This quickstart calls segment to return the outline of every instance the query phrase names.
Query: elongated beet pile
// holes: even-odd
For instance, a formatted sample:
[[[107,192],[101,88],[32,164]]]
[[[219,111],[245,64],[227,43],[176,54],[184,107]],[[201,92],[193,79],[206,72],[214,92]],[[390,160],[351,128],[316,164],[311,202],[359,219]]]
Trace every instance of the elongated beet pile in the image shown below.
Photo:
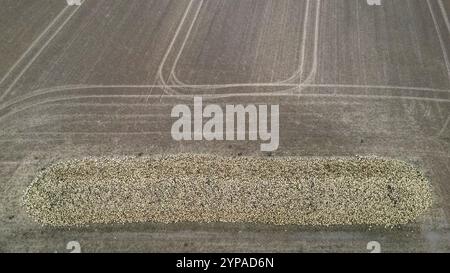
[[[94,224],[156,222],[163,223],[186,222],[239,222],[284,225],[290,224],[310,226],[353,225],[372,225],[393,226],[414,221],[432,205],[432,196],[429,183],[415,167],[403,161],[373,157],[329,158],[302,158],[295,157],[273,158],[245,157],[226,157],[207,155],[183,154],[142,158],[123,157],[111,158],[88,158],[57,163],[47,168],[38,175],[25,194],[24,204],[30,216],[41,224],[53,226],[86,226]]]

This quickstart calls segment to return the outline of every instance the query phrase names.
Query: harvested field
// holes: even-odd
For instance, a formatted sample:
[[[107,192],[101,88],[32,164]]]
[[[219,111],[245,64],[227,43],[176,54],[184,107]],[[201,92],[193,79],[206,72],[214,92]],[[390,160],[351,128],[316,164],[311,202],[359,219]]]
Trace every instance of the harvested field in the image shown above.
[[[450,2],[443,0],[381,0],[379,5],[369,5],[367,0],[81,0],[81,6],[68,6],[64,0],[0,0],[0,196],[0,250],[8,252],[65,252],[67,242],[74,240],[80,242],[83,252],[199,252],[367,252],[367,243],[376,239],[384,252],[450,252]],[[106,214],[100,220],[114,220],[112,224],[92,223],[92,219],[45,212],[36,199],[38,186],[53,182],[35,178],[49,175],[65,164],[75,164],[96,160],[151,160],[152,155],[186,155],[201,154],[226,158],[251,158],[256,160],[296,158],[301,161],[308,158],[355,160],[356,154],[365,158],[375,155],[378,159],[400,164],[402,177],[412,175],[408,170],[421,170],[411,181],[429,184],[432,192],[423,195],[413,213],[397,209],[386,196],[386,180],[393,173],[386,173],[380,184],[379,200],[398,213],[394,223],[406,223],[387,229],[379,225],[340,225],[336,226],[267,224],[271,222],[301,221],[305,218],[282,219],[248,210],[249,215],[235,214],[233,220],[218,213],[226,222],[198,217],[190,222],[163,223],[178,220],[159,217],[162,223],[148,222],[116,224],[117,219]],[[260,150],[261,141],[175,141],[171,134],[173,108],[181,104],[192,107],[194,96],[203,96],[204,107],[214,104],[225,110],[228,105],[279,105],[279,148],[269,154]],[[29,187],[29,200],[38,207],[23,206],[23,196]],[[205,180],[189,181],[199,189],[208,189]],[[96,207],[86,207],[92,195],[86,194],[84,207],[78,209],[95,211]],[[84,181],[79,180],[80,191],[86,191]],[[192,196],[204,197],[201,191],[194,191]],[[305,200],[297,200],[298,204],[307,208]],[[243,183],[252,190],[257,184]],[[284,181],[279,186],[287,195]],[[75,180],[68,172],[64,179]],[[268,206],[259,202],[262,212]],[[152,182],[136,179],[138,184]],[[280,207],[288,202],[278,199]],[[340,222],[351,222],[344,216]],[[318,204],[326,208],[322,198]],[[183,183],[174,188],[181,191]]]

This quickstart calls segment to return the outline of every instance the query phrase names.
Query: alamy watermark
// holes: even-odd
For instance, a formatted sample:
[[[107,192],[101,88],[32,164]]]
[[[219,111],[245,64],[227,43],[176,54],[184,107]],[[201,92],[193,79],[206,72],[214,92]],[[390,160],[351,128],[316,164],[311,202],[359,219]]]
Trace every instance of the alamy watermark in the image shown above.
[[[66,0],[67,4],[67,5],[72,6],[81,6],[82,3],[81,0]]]
[[[261,151],[269,152],[277,150],[279,146],[279,105],[257,105],[253,104],[243,105],[227,105],[223,108],[216,104],[203,105],[202,97],[194,97],[194,105],[192,110],[188,105],[182,104],[174,106],[171,113],[171,118],[179,118],[173,123],[171,131],[172,138],[177,141],[199,141],[203,140],[210,141],[243,141],[247,140],[252,141],[259,141],[263,142],[260,146]]]

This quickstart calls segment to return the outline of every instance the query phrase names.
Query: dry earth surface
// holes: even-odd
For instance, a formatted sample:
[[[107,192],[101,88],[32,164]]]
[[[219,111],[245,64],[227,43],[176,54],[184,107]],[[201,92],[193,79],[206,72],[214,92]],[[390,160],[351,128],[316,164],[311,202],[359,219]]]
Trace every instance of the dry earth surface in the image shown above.
[[[367,241],[380,241],[383,251],[450,251],[450,44],[449,1],[433,0],[382,0],[382,6],[369,6],[365,0],[272,0],[132,0],[128,1],[86,0],[79,6],[65,6],[65,1],[0,0],[0,221],[0,251],[63,252],[68,241],[78,240],[83,251],[329,251],[366,251]],[[22,205],[23,193],[40,171],[57,162],[86,157],[154,155],[179,153],[212,154],[226,156],[377,156],[403,160],[420,169],[431,183],[434,202],[432,208],[415,222],[390,229],[359,226],[332,228],[226,223],[129,224],[67,229],[44,227],[33,221]],[[169,116],[173,106],[180,103],[193,104],[193,95],[203,95],[204,103],[229,104],[280,104],[280,148],[274,153],[259,153],[259,142],[234,141],[214,142],[175,142],[169,133],[174,120]]]

